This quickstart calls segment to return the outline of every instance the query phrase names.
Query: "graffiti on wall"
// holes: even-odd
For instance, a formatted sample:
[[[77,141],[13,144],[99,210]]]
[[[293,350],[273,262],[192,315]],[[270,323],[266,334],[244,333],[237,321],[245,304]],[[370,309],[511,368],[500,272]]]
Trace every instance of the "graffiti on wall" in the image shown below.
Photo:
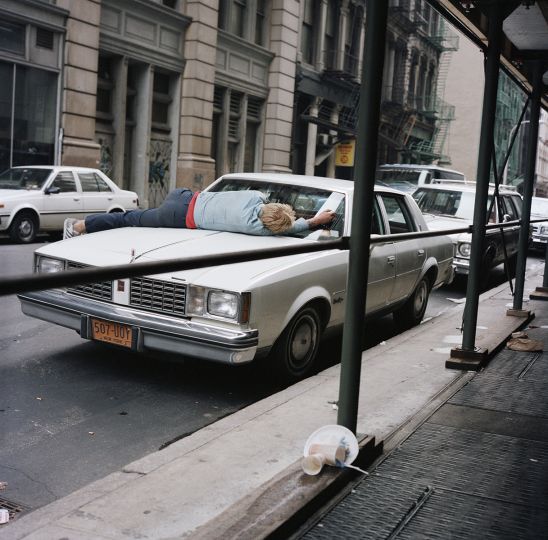
[[[110,178],[112,178],[113,170],[112,138],[108,136],[102,136],[98,138],[98,142],[100,146],[100,154],[99,169],[104,173]]]
[[[164,200],[170,188],[170,166],[172,147],[172,142],[167,140],[162,140],[152,139],[150,143],[150,154],[151,158],[149,168],[149,192],[148,197],[149,207],[158,207]]]

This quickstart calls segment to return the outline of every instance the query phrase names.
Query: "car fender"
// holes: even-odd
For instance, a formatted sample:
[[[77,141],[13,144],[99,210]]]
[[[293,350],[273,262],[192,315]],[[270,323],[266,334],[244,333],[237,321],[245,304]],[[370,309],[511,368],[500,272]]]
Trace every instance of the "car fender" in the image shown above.
[[[433,288],[437,285],[439,276],[439,266],[437,260],[433,257],[428,257],[424,263],[422,270],[416,283],[414,289],[413,287],[413,292],[420,281],[424,276],[430,273],[434,273],[434,278],[431,282],[431,288]]]
[[[126,210],[125,209],[122,205],[118,204],[113,204],[109,206],[105,212],[107,213],[118,212],[123,212]]]
[[[278,313],[279,317],[275,316],[266,321],[262,319],[256,323],[259,329],[260,346],[267,347],[273,345],[276,340],[299,310],[311,302],[316,301],[323,302],[329,314],[324,318],[324,311],[320,313],[323,322],[325,327],[331,318],[331,294],[323,287],[315,285],[307,288],[299,292],[288,307],[278,305]],[[263,303],[270,303],[269,299],[263,298]]]
[[[35,216],[39,226],[40,224],[40,211],[35,207],[37,206],[27,202],[23,202],[18,204],[12,209],[8,218],[7,226],[6,228],[10,227],[12,222],[16,215],[22,211],[28,211],[32,212]]]

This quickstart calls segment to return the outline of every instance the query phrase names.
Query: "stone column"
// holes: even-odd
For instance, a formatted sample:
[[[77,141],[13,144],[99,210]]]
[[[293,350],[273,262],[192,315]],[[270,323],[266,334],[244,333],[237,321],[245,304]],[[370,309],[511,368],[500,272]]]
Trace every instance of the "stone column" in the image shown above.
[[[218,2],[205,0],[186,0],[186,14],[193,19],[186,32],[185,53],[185,68],[183,76],[181,95],[181,111],[179,137],[179,153],[177,161],[177,186],[200,190],[210,184],[215,178],[215,164],[211,156],[213,109],[217,32]]]
[[[345,51],[346,41],[348,30],[348,16],[349,12],[348,5],[348,0],[343,0],[340,11],[341,15],[339,23],[339,31],[337,47],[337,57],[335,66],[337,70],[343,71],[345,63]]]
[[[64,132],[61,159],[62,165],[73,165],[98,167],[100,158],[100,145],[95,142],[95,127],[98,55],[101,2],[96,0],[58,0],[57,5],[70,11],[67,23],[67,30],[65,46],[65,60],[62,97],[63,107],[61,126]]]
[[[320,8],[319,23],[317,38],[316,62],[316,66],[315,66],[318,71],[323,71],[325,68],[324,54],[325,44],[325,33],[326,29],[327,9],[328,4],[327,0],[321,0]]]
[[[328,158],[326,172],[326,176],[330,178],[335,178],[336,166],[335,164],[336,160],[336,154],[334,146]],[[338,125],[339,119],[340,106],[336,105],[333,109],[331,114],[330,121],[334,125]],[[330,139],[334,139],[337,135],[337,132],[333,130],[330,130]]]
[[[113,145],[113,164],[112,177],[117,183],[125,189],[129,189],[129,186],[123,185],[124,160],[126,129],[127,80],[128,64],[126,57],[120,57],[116,61],[113,67],[114,75],[114,81],[113,104],[112,108],[114,136]]]
[[[306,175],[314,175],[316,153],[317,133],[318,128],[316,123],[309,121],[308,127],[305,172]],[[316,98],[310,108],[310,116],[312,117],[317,118],[320,99]]]
[[[148,64],[140,64],[135,70],[135,83],[137,92],[135,102],[135,123],[131,154],[133,159],[131,168],[130,189],[137,192],[142,207],[148,207],[148,185],[150,161],[150,157],[149,153],[150,145],[153,80],[153,68]]]
[[[270,90],[266,107],[264,131],[263,172],[290,172],[289,163],[291,144],[295,82],[296,60],[299,47],[299,2],[295,0],[273,0],[271,15],[271,42],[270,51],[276,54],[270,66],[268,82]]]

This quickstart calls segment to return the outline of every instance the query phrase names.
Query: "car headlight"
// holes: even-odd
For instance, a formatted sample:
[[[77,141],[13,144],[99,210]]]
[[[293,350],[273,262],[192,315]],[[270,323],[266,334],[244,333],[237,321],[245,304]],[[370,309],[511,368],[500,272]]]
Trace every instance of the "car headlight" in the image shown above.
[[[539,234],[546,234],[547,230],[548,232],[548,227],[544,226],[540,226],[539,232],[541,233]]]
[[[237,294],[228,292],[213,290],[209,292],[207,302],[207,312],[212,315],[225,318],[234,319],[237,317],[238,313],[239,299]]]
[[[249,316],[250,293],[238,293],[215,289],[209,289],[204,287],[193,285],[189,285],[187,293],[186,314],[190,316],[209,316],[222,318],[243,323],[248,322]]]
[[[63,260],[40,256],[37,260],[36,269],[37,273],[52,273],[59,272],[65,270],[65,261]]]
[[[463,242],[458,244],[458,253],[463,257],[468,258],[470,257],[471,249],[471,244],[467,242]]]

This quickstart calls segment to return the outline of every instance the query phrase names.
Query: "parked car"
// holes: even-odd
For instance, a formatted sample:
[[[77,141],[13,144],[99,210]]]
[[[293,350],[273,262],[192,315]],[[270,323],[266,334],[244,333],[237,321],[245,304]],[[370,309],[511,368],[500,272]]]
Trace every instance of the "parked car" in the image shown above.
[[[473,217],[475,202],[475,185],[449,184],[422,186],[415,191],[413,196],[424,216],[429,228],[433,230],[444,230],[454,228],[462,228],[473,224]],[[503,233],[500,229],[487,229],[483,258],[482,286],[486,284],[490,270],[505,261],[504,246],[508,259],[508,265],[511,275],[515,274],[520,225],[505,228]],[[492,204],[494,188],[490,187],[488,194],[488,209],[492,207],[488,223],[501,223],[520,219],[522,211],[522,197],[516,192],[503,189],[499,189],[502,210],[500,214],[497,204]],[[455,245],[454,267],[457,274],[467,275],[469,271],[472,236],[469,232],[451,235]]]
[[[115,183],[99,170],[90,168],[58,166],[11,167],[0,174],[0,233],[7,233],[13,241],[21,243],[31,243],[39,231],[50,232],[62,230],[64,221],[67,217],[81,218],[94,213],[122,211],[138,207],[139,201],[136,193],[120,189]]]
[[[533,197],[531,204],[531,220],[536,219],[547,218],[547,222],[540,222],[531,224],[532,226],[532,247],[536,249],[540,249],[544,250],[547,242],[548,242],[548,199],[539,197]]]
[[[343,326],[345,311],[347,270],[349,254],[346,250],[331,250],[126,279],[23,294],[19,297],[25,314],[74,329],[84,338],[110,343],[138,351],[157,350],[238,365],[267,355],[273,370],[287,380],[297,380],[313,370],[321,336]],[[211,230],[124,228],[85,235],[42,246],[35,253],[35,272],[52,272],[85,267],[100,267],[131,262],[149,261],[168,260],[184,257],[296,245],[350,234],[354,182],[306,176],[247,173],[224,175],[207,189],[215,191],[260,190],[273,202],[291,203],[298,217],[310,218],[321,210],[330,209],[337,213],[329,229],[308,230],[293,236],[255,236]],[[423,317],[431,290],[453,280],[451,239],[442,236],[375,244],[371,246],[367,314],[372,317],[392,313],[402,327],[417,325]],[[373,222],[374,238],[386,234],[428,230],[426,224],[411,196],[388,189],[376,188]]]
[[[465,175],[461,172],[433,165],[401,164],[385,164],[378,167],[376,175],[376,184],[397,189],[404,192],[413,193],[419,186],[446,181],[466,183]]]

